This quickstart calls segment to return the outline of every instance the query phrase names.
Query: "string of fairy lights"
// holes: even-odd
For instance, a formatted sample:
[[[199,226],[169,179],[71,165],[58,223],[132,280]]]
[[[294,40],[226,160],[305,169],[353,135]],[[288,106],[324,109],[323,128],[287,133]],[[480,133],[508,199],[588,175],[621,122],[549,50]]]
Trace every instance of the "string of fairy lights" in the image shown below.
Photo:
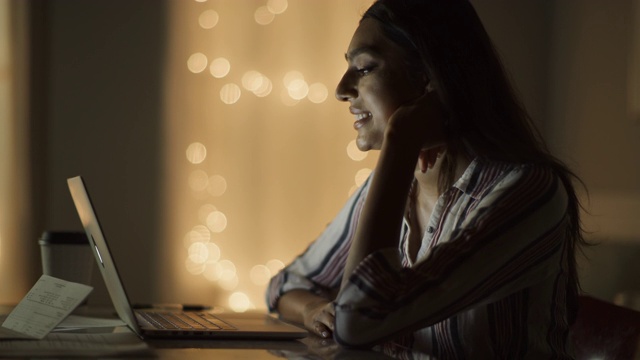
[[[187,70],[195,76],[210,76],[225,83],[219,88],[218,99],[223,104],[230,105],[238,103],[245,96],[255,96],[261,98],[272,98],[286,106],[293,107],[304,101],[319,105],[328,99],[329,91],[326,85],[320,82],[308,83],[303,73],[296,70],[289,70],[282,78],[277,80],[265,73],[255,70],[238,71],[227,57],[209,55],[198,51],[190,54],[186,61]],[[237,289],[241,279],[236,264],[225,256],[225,251],[219,244],[212,240],[213,236],[224,232],[228,223],[227,215],[213,204],[200,205],[197,211],[199,224],[187,230],[183,240],[186,253],[185,268],[191,275],[203,277],[229,293],[228,303],[230,310],[241,312],[257,307],[248,294]],[[195,197],[216,199],[225,196],[229,185],[223,174],[211,174],[199,167],[207,157],[207,145],[194,140],[186,149],[186,159],[195,169],[190,172],[186,184]],[[262,264],[253,265],[248,272],[251,284],[264,289],[272,276],[284,267],[284,263],[277,259],[272,259]],[[268,0],[265,4],[257,7],[253,16],[256,23],[263,26],[268,26],[279,16],[285,13],[289,5],[287,0]],[[213,31],[220,21],[220,15],[215,9],[207,8],[202,10],[198,18],[198,25],[202,30]],[[354,161],[363,161],[368,153],[359,151],[353,139],[346,147],[346,155]],[[364,167],[356,173],[349,195],[363,183],[372,171]],[[208,0],[194,0],[199,3],[206,3]],[[243,74],[233,78],[231,74]]]

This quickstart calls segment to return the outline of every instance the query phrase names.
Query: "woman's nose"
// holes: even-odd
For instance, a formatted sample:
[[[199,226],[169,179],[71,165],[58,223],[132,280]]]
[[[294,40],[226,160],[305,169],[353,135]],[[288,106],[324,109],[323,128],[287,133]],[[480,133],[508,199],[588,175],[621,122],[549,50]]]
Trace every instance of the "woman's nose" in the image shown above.
[[[340,101],[349,101],[357,96],[357,91],[353,81],[347,71],[343,76],[338,84],[336,88],[335,94],[336,98]]]

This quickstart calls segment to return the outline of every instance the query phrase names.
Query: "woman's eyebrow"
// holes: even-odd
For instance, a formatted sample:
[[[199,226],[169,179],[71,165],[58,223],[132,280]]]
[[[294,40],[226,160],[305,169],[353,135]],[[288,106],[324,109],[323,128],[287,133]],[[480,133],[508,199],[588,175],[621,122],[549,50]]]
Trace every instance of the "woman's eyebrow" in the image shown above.
[[[380,55],[381,53],[376,47],[372,46],[365,46],[357,48],[356,48],[349,51],[349,52],[345,53],[345,59],[348,61],[352,60],[355,57],[361,54],[366,53],[376,56]]]

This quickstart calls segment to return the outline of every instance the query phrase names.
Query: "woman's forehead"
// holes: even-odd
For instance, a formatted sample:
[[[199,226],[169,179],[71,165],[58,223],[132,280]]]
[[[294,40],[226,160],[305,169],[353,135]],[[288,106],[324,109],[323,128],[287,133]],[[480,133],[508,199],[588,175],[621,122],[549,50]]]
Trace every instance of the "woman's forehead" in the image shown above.
[[[382,56],[383,55],[400,55],[404,53],[403,49],[398,45],[393,42],[384,35],[382,28],[378,21],[374,19],[367,18],[361,21],[353,36],[346,54],[347,60],[351,59],[356,56],[363,53]]]

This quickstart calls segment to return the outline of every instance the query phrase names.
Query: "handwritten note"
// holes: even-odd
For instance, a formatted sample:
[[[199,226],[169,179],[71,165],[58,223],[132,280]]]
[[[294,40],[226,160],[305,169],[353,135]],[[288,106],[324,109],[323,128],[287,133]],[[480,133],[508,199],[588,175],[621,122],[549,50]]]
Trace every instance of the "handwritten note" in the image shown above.
[[[59,279],[43,274],[30,291],[9,315],[3,323],[2,327],[35,339],[42,339],[74,310],[89,294],[93,289],[92,287]]]

